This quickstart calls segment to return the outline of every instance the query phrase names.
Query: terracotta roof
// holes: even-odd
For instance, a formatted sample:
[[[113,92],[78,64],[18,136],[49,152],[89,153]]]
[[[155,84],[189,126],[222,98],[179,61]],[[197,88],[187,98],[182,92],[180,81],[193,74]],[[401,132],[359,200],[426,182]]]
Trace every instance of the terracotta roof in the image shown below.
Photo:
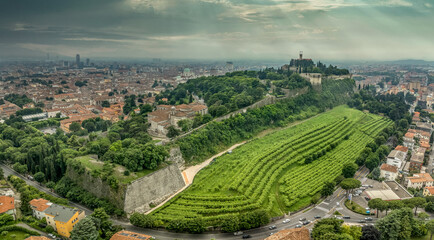
[[[50,240],[50,239],[44,236],[31,236],[25,239],[26,240]]]
[[[111,240],[146,240],[151,239],[151,236],[146,235],[137,233],[124,230],[122,230],[113,235],[110,239]]]
[[[37,199],[34,199],[29,202],[29,203],[31,206],[31,208],[37,211],[39,211],[41,212],[48,208],[51,204],[48,200],[41,198]]]
[[[402,146],[403,145],[398,145],[395,149],[395,150],[403,152],[408,152],[408,147]]]
[[[420,174],[416,174],[412,177],[408,177],[408,180],[413,183],[426,182],[432,182],[434,181],[432,177],[431,178],[430,174],[426,173],[418,173]]]
[[[391,172],[396,173],[398,172],[398,168],[395,166],[384,163],[383,163],[380,168],[381,170]]]
[[[429,191],[430,195],[434,195],[434,186],[429,186],[431,187],[425,187],[425,189]]]
[[[14,202],[14,198],[9,196],[0,196],[0,214],[3,213],[7,212],[7,211],[15,209]]]
[[[266,240],[310,240],[310,234],[308,229],[303,227],[304,228],[299,228],[285,229],[278,232],[265,239]]]
[[[407,132],[405,135],[405,137],[412,138],[414,138],[414,133]]]

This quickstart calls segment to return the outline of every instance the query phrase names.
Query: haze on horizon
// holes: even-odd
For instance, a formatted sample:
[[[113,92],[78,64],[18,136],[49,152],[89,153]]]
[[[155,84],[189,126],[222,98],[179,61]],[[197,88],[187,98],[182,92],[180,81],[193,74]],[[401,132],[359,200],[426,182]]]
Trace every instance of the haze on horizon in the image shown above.
[[[85,57],[98,58],[120,58],[211,59],[286,59],[290,56],[297,57],[298,51],[303,50],[306,56],[316,59],[345,60],[388,60],[411,59],[434,60],[434,31],[432,27],[434,20],[434,2],[426,0],[229,0],[80,0],[69,1],[47,0],[2,0],[0,4],[0,59],[29,58],[42,58],[48,53],[52,56],[73,57],[78,53]]]

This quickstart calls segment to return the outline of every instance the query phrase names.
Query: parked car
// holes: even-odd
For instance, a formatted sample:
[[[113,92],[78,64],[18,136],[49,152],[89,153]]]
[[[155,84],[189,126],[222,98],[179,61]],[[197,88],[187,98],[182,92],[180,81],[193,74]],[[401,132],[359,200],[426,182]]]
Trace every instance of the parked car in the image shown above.
[[[57,237],[53,234],[49,233],[48,236],[50,238],[54,239]]]
[[[247,235],[243,235],[242,238],[244,239],[251,238],[251,235],[245,234]]]
[[[320,219],[322,217],[318,215],[314,217],[316,219]]]
[[[290,219],[286,219],[282,222],[285,223],[289,223],[290,221]]]
[[[276,229],[276,227],[277,226],[273,225],[269,227],[269,231],[270,230]]]
[[[272,231],[269,235],[270,236],[274,234]]]
[[[369,185],[370,188],[373,188],[373,185]]]
[[[370,198],[366,196],[365,199],[366,201],[370,201]]]
[[[366,220],[362,220],[364,219],[357,221],[360,223],[366,223]]]
[[[366,217],[365,220],[368,221],[372,221],[373,220],[372,217]]]
[[[237,231],[239,232],[234,232],[235,237],[236,236],[241,235],[244,233],[241,231]]]
[[[301,228],[303,226],[299,224],[294,227],[296,228]]]
[[[352,217],[348,216],[343,216],[343,219],[350,219]]]
[[[303,222],[303,225],[309,225],[307,224],[312,223],[308,220],[307,220]]]
[[[300,218],[299,221],[301,222],[306,221],[306,218],[304,217],[302,218]]]

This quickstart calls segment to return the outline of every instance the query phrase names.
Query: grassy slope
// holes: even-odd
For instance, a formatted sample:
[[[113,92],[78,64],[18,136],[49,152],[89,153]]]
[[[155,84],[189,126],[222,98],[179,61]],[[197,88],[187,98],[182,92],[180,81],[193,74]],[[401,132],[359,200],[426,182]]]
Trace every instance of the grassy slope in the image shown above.
[[[122,173],[127,169],[124,167],[120,165],[116,164],[115,163],[115,168],[114,175],[119,181],[126,184],[131,182],[137,179],[147,175],[151,173],[161,169],[167,166],[167,164],[160,164],[158,168],[153,170],[145,169],[141,171],[137,172],[131,172],[129,176],[126,176]],[[88,156],[81,156],[76,158],[76,160],[80,161],[87,169],[88,170],[103,170],[103,166],[104,162],[98,161]]]
[[[257,138],[246,144],[234,150],[231,154],[227,154],[220,157],[212,164],[201,171],[196,177],[192,186],[180,195],[180,199],[184,196],[207,196],[210,198],[202,202],[213,202],[213,196],[217,197],[222,196],[242,196],[245,191],[235,190],[229,186],[237,179],[244,176],[243,170],[248,167],[250,161],[259,161],[258,156],[268,151],[271,153],[282,148],[282,143],[294,141],[302,134],[312,130],[321,126],[327,126],[346,118],[353,124],[351,128],[347,128],[346,131],[354,132],[358,131],[358,134],[352,134],[348,142],[341,144],[321,158],[308,165],[294,163],[284,169],[278,176],[278,180],[284,179],[284,182],[280,181],[274,182],[269,193],[275,197],[271,198],[263,203],[263,207],[270,206],[269,210],[272,215],[280,215],[284,212],[296,210],[309,204],[311,198],[317,191],[310,194],[300,195],[296,200],[291,202],[290,206],[283,201],[287,196],[278,189],[287,187],[291,189],[291,182],[300,176],[291,176],[291,172],[296,172],[303,168],[307,171],[313,167],[316,169],[325,169],[330,168],[330,161],[335,161],[335,168],[339,170],[332,172],[319,172],[330,178],[334,178],[340,171],[342,164],[346,161],[355,161],[353,157],[341,160],[340,152],[349,147],[356,149],[354,154],[363,149],[364,145],[356,143],[361,140],[357,139],[362,133],[359,130],[353,130],[363,128],[363,124],[371,120],[382,119],[378,116],[364,113],[344,106],[340,106],[333,109],[301,124],[269,134],[261,138]],[[164,215],[174,215],[185,211],[194,210],[196,206],[185,207],[175,199],[156,211],[155,215],[164,220],[167,219]],[[206,214],[189,213],[191,218],[198,215],[206,216],[210,215]],[[373,138],[365,136],[365,144]],[[314,183],[318,186],[322,186],[323,182],[319,181]],[[307,186],[312,185],[312,181],[308,179]],[[292,159],[288,159],[284,161],[289,161]],[[216,200],[215,203],[220,204]]]

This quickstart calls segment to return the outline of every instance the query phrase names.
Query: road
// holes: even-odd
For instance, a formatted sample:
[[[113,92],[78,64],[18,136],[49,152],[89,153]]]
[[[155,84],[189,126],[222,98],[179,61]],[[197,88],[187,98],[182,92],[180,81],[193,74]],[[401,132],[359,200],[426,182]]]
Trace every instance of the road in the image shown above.
[[[339,211],[342,215],[351,217],[351,219],[346,219],[345,222],[351,223],[355,223],[365,218],[365,216],[357,214],[345,208],[343,205],[345,198],[345,192],[339,187],[332,196],[330,196],[316,206],[304,211],[296,213],[279,220],[277,220],[265,226],[258,228],[244,231],[244,234],[248,234],[251,235],[253,240],[266,238],[271,233],[275,233],[282,229],[293,228],[300,223],[298,219],[303,218],[314,222],[315,216],[319,216],[322,218],[331,217],[335,211]],[[146,229],[133,226],[128,222],[112,218],[114,224],[123,226],[127,230],[145,234],[153,236],[160,240],[171,240],[176,239],[180,240],[195,239],[241,239],[241,236],[235,236],[231,233],[222,233],[218,232],[214,233],[198,234],[189,234],[170,232],[164,230]],[[0,165],[3,169],[5,176],[15,175],[25,180],[27,184],[33,186],[42,191],[56,197],[62,197],[57,194],[16,172],[7,165],[2,164]],[[80,204],[69,202],[70,205],[79,209],[85,211],[86,215],[90,215],[93,211]],[[365,168],[358,171],[355,177],[363,182],[366,178],[368,172]],[[283,219],[290,219],[290,223],[283,223]],[[305,226],[310,229],[313,227],[314,223]],[[269,230],[269,227],[275,225],[277,229]]]

